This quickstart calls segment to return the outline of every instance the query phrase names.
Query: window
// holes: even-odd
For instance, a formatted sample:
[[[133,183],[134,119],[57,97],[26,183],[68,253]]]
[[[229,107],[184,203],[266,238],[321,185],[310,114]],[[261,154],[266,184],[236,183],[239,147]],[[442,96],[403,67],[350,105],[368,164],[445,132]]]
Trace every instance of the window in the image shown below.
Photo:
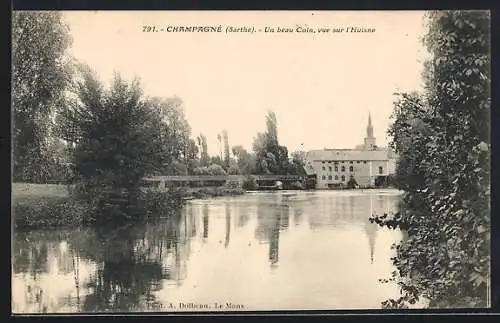
[[[383,167],[381,166],[379,166],[379,174],[383,174]]]
[[[358,164],[361,162],[358,160],[357,163]]]
[[[322,161],[323,165],[325,162],[326,161]]]
[[[345,176],[343,175],[341,177],[341,179],[344,183],[345,179]]]
[[[324,171],[327,169],[323,166],[322,169]]]
[[[350,172],[353,172],[354,170],[353,166],[350,166],[349,169]]]
[[[350,164],[353,164],[353,161],[350,161]]]
[[[345,166],[342,166],[341,169],[342,172],[345,172]]]
[[[324,174],[322,177],[322,180],[325,180],[326,178],[326,176]]]
[[[363,161],[364,164],[368,163],[366,162],[368,161]]]
[[[339,179],[338,175],[335,175],[335,180],[338,180]]]
[[[330,166],[328,167],[330,172],[332,171],[332,167]]]
[[[332,180],[332,176],[330,174],[328,177],[328,180]]]
[[[338,166],[335,166],[334,168],[335,172],[338,172]]]

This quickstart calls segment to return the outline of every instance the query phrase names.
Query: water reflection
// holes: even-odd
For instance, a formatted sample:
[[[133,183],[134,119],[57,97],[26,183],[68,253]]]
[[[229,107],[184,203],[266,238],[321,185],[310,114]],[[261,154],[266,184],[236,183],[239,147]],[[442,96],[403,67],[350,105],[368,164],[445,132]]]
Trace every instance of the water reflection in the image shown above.
[[[229,244],[230,239],[231,223],[231,218],[230,205],[227,201],[225,204],[225,211],[226,227],[226,231],[224,247],[227,248]]]
[[[87,296],[83,305],[83,311],[95,311],[99,312],[108,310],[119,311],[131,311],[143,308],[142,301],[146,307],[151,307],[155,301],[155,297],[151,295],[152,290],[158,289],[161,280],[168,277],[162,269],[161,259],[162,245],[154,236],[146,240],[146,231],[127,228],[121,228],[110,232],[98,232],[95,237],[102,247],[101,261],[87,286],[92,292]]]
[[[208,215],[209,217],[209,209],[207,204],[204,204],[203,209],[203,238],[206,239],[208,238],[209,220]]]
[[[397,201],[396,196],[370,194],[354,195],[300,192],[295,194],[264,193],[202,201],[192,201],[172,218],[149,224],[97,230],[16,232],[13,240],[12,287],[14,312],[90,312],[167,310],[166,303],[186,301],[212,303],[216,301],[229,301],[246,305],[248,310],[308,308],[354,308],[379,307],[381,301],[394,295],[395,291],[378,283],[378,278],[387,277],[392,270],[390,245],[400,237],[371,223],[367,220],[371,213],[392,211]]]

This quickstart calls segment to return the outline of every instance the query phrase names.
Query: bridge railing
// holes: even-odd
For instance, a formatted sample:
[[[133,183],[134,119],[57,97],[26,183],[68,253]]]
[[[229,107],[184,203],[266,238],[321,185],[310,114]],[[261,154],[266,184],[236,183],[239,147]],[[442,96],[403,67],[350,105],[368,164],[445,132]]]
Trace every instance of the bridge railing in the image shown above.
[[[287,180],[297,180],[295,181],[301,180],[304,178],[303,177],[296,175],[251,175],[249,176],[257,180],[278,180],[282,181]]]
[[[236,180],[243,179],[245,176],[237,175],[179,175],[175,176],[152,176],[142,179],[148,181],[161,181],[178,182],[201,181],[217,181]]]
[[[252,178],[256,180],[300,180],[304,178],[296,175],[235,175],[174,175],[172,176],[152,176],[142,179],[148,181],[170,181],[174,182],[193,181],[213,181],[236,180],[243,180],[248,177]]]

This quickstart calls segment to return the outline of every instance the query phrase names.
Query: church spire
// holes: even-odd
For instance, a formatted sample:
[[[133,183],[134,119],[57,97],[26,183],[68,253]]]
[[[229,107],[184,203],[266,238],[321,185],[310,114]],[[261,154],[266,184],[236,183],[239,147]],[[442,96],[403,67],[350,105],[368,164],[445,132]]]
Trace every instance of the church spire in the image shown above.
[[[369,112],[368,122],[367,131],[367,138],[373,138],[373,128],[371,118],[371,113]]]

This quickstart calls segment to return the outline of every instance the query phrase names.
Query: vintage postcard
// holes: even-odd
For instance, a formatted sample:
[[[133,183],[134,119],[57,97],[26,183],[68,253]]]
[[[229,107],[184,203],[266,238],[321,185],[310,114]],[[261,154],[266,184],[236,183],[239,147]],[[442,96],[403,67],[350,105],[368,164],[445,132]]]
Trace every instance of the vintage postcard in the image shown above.
[[[15,314],[164,312],[168,313],[369,310],[412,308],[485,308],[490,306],[490,13],[486,11],[16,11],[12,12],[12,289],[11,310]]]

